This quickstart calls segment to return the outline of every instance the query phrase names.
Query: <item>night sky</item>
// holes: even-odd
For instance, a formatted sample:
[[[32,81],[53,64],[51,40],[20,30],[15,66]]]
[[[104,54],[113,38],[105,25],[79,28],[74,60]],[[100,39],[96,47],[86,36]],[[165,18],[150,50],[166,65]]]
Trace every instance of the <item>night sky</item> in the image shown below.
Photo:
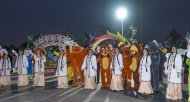
[[[0,0],[0,43],[8,45],[13,44],[17,46],[26,41],[26,37],[32,34],[41,33],[45,34],[54,32],[61,33],[65,32],[65,30],[69,30],[73,34],[77,35],[86,32],[90,34],[95,33],[99,26],[107,26],[111,27],[115,31],[121,31],[121,21],[116,18],[115,13],[117,7],[123,6],[127,8],[129,12],[128,18],[124,20],[124,33],[127,34],[129,25],[133,23],[137,28],[140,32],[140,19],[141,4],[140,0]],[[177,31],[184,35],[188,31],[190,31],[190,0],[143,0],[143,41],[146,42],[153,41],[151,40],[156,39],[162,41],[169,33],[174,27],[178,30]],[[136,36],[139,36],[139,31]]]

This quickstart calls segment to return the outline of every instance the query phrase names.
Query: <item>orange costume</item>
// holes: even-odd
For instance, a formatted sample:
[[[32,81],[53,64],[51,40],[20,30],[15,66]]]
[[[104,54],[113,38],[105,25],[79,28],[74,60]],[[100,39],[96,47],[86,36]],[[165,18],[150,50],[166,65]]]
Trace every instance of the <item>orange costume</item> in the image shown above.
[[[110,65],[111,61],[110,50],[109,46],[105,45],[106,46],[101,46],[100,48],[100,52],[101,54],[99,58],[98,57],[98,61],[101,65],[100,70],[101,70],[101,74],[102,88],[110,88],[111,80],[111,74]]]
[[[123,82],[127,81],[127,85],[130,89],[131,88],[131,84],[129,80],[128,82],[128,79],[131,79],[131,74],[130,65],[132,64],[132,60],[131,51],[129,48],[130,47],[123,47],[121,48],[122,54],[124,67],[122,72],[122,76]]]
[[[73,72],[73,78],[74,86],[78,86],[78,75],[80,75],[80,79],[82,87],[84,84],[84,74],[82,70],[81,69],[81,68],[83,61],[88,49],[86,48],[85,48],[78,46],[73,46],[71,50],[66,50],[67,55],[69,62],[70,62],[73,69],[72,68]]]
[[[139,84],[139,77],[138,68],[140,61],[142,50],[142,48],[140,44],[136,43],[133,45],[132,45],[130,49],[132,53],[132,63],[130,68],[131,70],[131,75],[132,73],[131,78],[132,79],[133,77],[134,80],[134,85],[132,85],[133,83],[131,83],[132,87],[133,88],[136,90],[138,90],[140,82]]]

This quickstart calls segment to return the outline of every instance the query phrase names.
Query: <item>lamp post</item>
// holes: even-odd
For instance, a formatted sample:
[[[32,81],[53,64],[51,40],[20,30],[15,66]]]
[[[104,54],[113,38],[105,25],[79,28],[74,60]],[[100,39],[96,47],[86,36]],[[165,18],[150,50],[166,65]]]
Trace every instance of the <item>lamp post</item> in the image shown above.
[[[122,26],[122,37],[123,35],[123,22],[126,17],[127,17],[128,13],[126,9],[122,7],[117,9],[116,14],[117,18],[121,20]]]

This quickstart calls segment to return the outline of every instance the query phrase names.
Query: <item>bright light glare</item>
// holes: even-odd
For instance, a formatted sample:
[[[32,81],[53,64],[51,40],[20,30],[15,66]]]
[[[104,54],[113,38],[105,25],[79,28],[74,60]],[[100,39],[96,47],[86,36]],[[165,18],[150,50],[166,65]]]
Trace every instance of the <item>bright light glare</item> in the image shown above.
[[[124,8],[119,8],[118,10],[117,8],[116,14],[118,19],[122,19],[122,20],[128,16],[128,11]]]

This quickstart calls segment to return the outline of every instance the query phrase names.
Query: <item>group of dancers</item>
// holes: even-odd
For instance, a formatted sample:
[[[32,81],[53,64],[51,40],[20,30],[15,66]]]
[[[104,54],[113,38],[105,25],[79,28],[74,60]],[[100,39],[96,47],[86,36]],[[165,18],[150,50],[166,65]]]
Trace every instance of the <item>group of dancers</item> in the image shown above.
[[[29,65],[30,65],[26,56],[29,52],[28,48],[23,51],[24,50],[19,49],[18,54],[15,56],[17,57],[16,59],[15,68],[17,69],[18,77],[17,85],[20,86],[25,86],[29,85],[28,70]],[[44,64],[46,61],[46,59],[44,55],[43,54],[42,49],[38,48],[35,50],[35,54],[33,56],[35,62],[34,67],[34,86],[45,86],[44,73]],[[10,58],[8,57],[8,53],[4,48],[0,59],[0,84],[1,88],[3,86],[11,85],[11,78],[10,76],[12,68]]]
[[[175,100],[182,99],[181,80],[181,75],[182,65],[183,61],[181,55],[177,54],[177,50],[176,46],[172,46],[170,50],[171,50],[171,53],[169,53],[165,54],[165,55],[167,59],[164,65],[165,67],[165,71],[164,71],[167,76],[167,89],[166,98],[169,99]],[[150,67],[152,63],[151,58],[149,54],[149,48],[146,46],[144,46],[142,56],[140,60],[139,68],[138,69],[140,86],[139,87],[138,92],[147,95],[153,94],[154,92],[151,83],[152,78],[151,77],[152,72],[151,71],[151,67]],[[114,91],[120,91],[124,89],[124,86],[122,76],[122,71],[124,67],[123,63],[124,64],[120,48],[116,47],[111,50],[111,55],[112,59],[110,64],[111,78],[111,82],[110,89]],[[96,55],[95,57],[92,49],[89,49],[84,59],[82,64],[81,69],[84,73],[85,81],[84,85],[85,89],[89,89],[93,90],[96,89],[96,77],[98,68]],[[36,48],[33,55],[34,77],[33,86],[45,86],[44,71],[44,63],[46,62],[46,58],[43,53],[43,50],[40,48]],[[17,68],[18,76],[17,86],[25,86],[29,85],[27,70],[28,66],[29,68],[29,63],[26,54],[30,52],[27,48],[23,50],[19,50],[17,55],[15,67]],[[67,73],[67,57],[64,50],[61,50],[59,56],[57,60],[57,66],[56,75],[58,78],[58,83],[57,88],[67,88],[69,87]],[[4,50],[0,58],[0,87],[11,85],[11,80],[10,76],[11,68],[12,68],[10,60],[8,56],[8,51]],[[187,55],[190,55],[190,49],[187,53]]]

